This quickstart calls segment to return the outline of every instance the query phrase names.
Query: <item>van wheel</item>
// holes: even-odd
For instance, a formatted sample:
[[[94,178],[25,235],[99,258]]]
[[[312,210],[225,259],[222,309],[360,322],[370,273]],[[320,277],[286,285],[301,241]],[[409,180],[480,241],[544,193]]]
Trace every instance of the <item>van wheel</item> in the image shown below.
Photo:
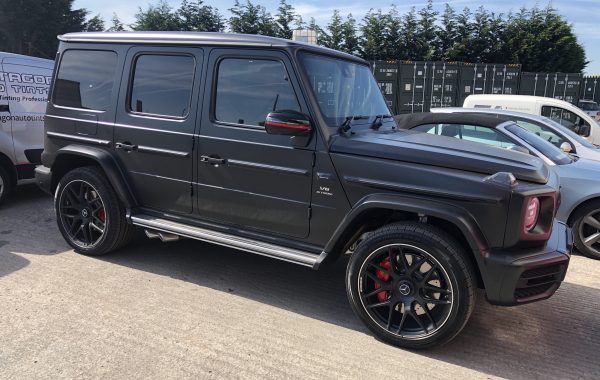
[[[578,250],[584,255],[590,258],[600,260],[600,201],[593,201],[576,211],[572,219],[574,221],[573,228],[574,242]]]
[[[58,226],[61,233],[67,242],[79,253],[93,256],[106,254],[125,245],[131,239],[132,229],[127,223],[125,209],[103,172],[97,167],[81,167],[68,172],[59,182],[55,196],[55,208]]]
[[[6,169],[0,166],[0,206],[6,198],[10,195],[14,186],[11,178],[9,174]]]
[[[403,348],[420,349],[443,344],[451,340],[463,329],[469,318],[475,304],[475,273],[464,251],[456,241],[443,231],[431,225],[411,222],[388,225],[374,232],[361,242],[352,256],[347,268],[346,279],[347,293],[354,312],[376,336],[384,341]]]

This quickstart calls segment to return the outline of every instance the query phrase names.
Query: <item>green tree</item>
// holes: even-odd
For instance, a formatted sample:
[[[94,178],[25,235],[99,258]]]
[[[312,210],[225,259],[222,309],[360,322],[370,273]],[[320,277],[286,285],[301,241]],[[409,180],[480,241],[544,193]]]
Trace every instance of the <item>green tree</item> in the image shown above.
[[[437,44],[437,29],[436,24],[438,12],[434,10],[432,0],[428,0],[427,5],[419,11],[419,16],[416,39],[416,43],[414,55],[418,60],[424,60],[428,61],[434,58],[436,51],[435,47]]]
[[[295,12],[293,7],[284,0],[280,0],[278,11],[274,19],[277,26],[276,31],[276,35],[281,38],[292,39],[292,31],[291,26],[293,22],[297,20],[298,17]],[[302,22],[300,17],[300,23]]]
[[[419,25],[416,14],[416,10],[413,6],[411,10],[402,17],[402,24],[400,44],[401,51],[400,54],[407,60],[417,60],[422,59],[421,53],[422,45],[418,33],[419,29]]]
[[[345,20],[342,25],[342,32],[343,42],[341,50],[347,53],[352,54],[357,54],[359,47],[359,39],[357,35],[356,21],[353,17],[352,14],[348,14]]]
[[[405,59],[402,44],[402,20],[395,5],[392,5],[390,11],[384,15],[383,19],[385,23],[385,34],[383,38],[378,41],[383,41],[381,47],[384,52],[385,59],[397,60],[401,60]]]
[[[380,8],[376,12],[374,9],[370,9],[362,20],[362,23],[360,27],[361,35],[359,40],[360,42],[360,53],[363,58],[367,60],[383,60],[393,58],[387,55],[391,53],[384,47],[390,42],[385,39],[387,38],[386,29],[388,25],[387,22],[387,16],[385,18]]]
[[[111,26],[105,31],[110,32],[115,32],[124,31],[125,29],[124,25],[116,13],[113,13],[113,15],[111,19]]]
[[[462,12],[456,16],[456,37],[452,46],[447,52],[446,54],[449,60],[454,61],[459,61],[472,62],[472,53],[471,46],[473,42],[471,18],[472,13],[468,7],[465,7]]]
[[[449,60],[449,52],[456,42],[458,35],[457,28],[456,13],[453,7],[448,4],[445,4],[445,8],[440,19],[440,25],[437,31],[437,43],[436,47],[435,60]]]
[[[56,36],[64,33],[84,31],[86,27],[86,20],[88,12],[84,9],[73,9],[73,0],[0,0],[0,50],[10,52],[47,58],[55,58],[58,42]]]
[[[536,7],[529,10],[523,9],[518,13],[510,17],[506,32],[507,49],[513,62],[522,63],[524,71],[553,72],[581,72],[587,64],[584,48],[578,41],[573,31],[573,27],[550,6],[543,9]]]
[[[223,17],[219,12],[218,9],[211,6],[204,5],[203,0],[183,0],[180,7],[176,12],[179,19],[179,30],[186,31],[197,31],[220,32],[224,30],[225,24]]]
[[[275,36],[276,32],[276,26],[270,13],[267,12],[265,7],[260,5],[255,5],[249,0],[244,4],[240,4],[239,0],[236,0],[234,6],[228,10],[232,13],[232,15],[229,20],[229,27],[231,31],[236,33],[257,34]]]
[[[84,31],[89,32],[95,32],[104,31],[105,27],[105,25],[104,21],[99,14],[97,14],[86,22],[84,29]]]
[[[327,25],[326,32],[323,37],[324,45],[329,48],[337,50],[342,50],[343,46],[344,37],[343,22],[339,10],[335,9],[333,13],[331,20]]]
[[[313,30],[317,32],[317,44],[321,46],[325,46],[326,33],[316,22],[314,18],[312,16],[308,25],[308,29]]]
[[[136,22],[131,26],[133,30],[140,31],[175,31],[180,30],[180,22],[177,13],[173,11],[172,7],[164,0],[160,0],[157,4],[149,4],[146,10],[144,10],[140,7],[138,8],[138,12],[135,16]]]

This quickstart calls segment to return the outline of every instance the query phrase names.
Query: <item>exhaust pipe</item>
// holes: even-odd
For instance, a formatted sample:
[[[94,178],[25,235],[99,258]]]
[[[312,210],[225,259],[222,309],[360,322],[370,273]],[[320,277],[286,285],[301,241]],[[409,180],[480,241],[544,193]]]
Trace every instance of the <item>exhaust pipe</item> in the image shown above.
[[[159,239],[163,242],[171,242],[176,241],[180,239],[179,235],[172,234],[160,231],[156,231],[147,229],[145,231],[146,236],[151,239]]]

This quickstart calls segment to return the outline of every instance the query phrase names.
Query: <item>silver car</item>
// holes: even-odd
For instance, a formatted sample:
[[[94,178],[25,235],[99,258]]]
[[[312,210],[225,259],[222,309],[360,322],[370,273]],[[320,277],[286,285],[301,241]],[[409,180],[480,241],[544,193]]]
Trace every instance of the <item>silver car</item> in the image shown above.
[[[576,154],[578,157],[596,161],[600,161],[600,147],[593,144],[583,137],[557,122],[546,117],[537,115],[505,110],[489,109],[449,107],[450,108],[435,108],[430,111],[436,113],[444,112],[447,113],[482,113],[495,115],[510,116],[517,124],[541,137],[567,153]]]
[[[396,118],[400,128],[407,128],[412,130],[435,134],[488,144],[496,147],[515,150],[536,156],[545,161],[547,165],[559,175],[561,183],[561,203],[557,213],[557,218],[572,227],[574,232],[574,240],[577,247],[584,255],[596,259],[600,259],[600,162],[579,157],[575,155],[567,154],[545,138],[522,127],[523,124],[506,115],[497,115],[498,123],[495,128],[478,125],[458,125],[449,123],[425,124],[411,123],[411,116],[407,115]],[[478,109],[470,109],[469,113],[479,113]]]

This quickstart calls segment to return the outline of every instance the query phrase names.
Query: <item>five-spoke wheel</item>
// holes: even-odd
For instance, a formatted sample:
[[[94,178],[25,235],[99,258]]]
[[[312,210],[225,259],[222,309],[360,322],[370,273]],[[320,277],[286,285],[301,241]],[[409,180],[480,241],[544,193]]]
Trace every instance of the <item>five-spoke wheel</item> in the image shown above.
[[[586,256],[596,259],[600,259],[600,202],[594,201],[583,206],[576,211],[571,219],[574,221],[573,226],[573,231],[575,244],[580,252]]]

